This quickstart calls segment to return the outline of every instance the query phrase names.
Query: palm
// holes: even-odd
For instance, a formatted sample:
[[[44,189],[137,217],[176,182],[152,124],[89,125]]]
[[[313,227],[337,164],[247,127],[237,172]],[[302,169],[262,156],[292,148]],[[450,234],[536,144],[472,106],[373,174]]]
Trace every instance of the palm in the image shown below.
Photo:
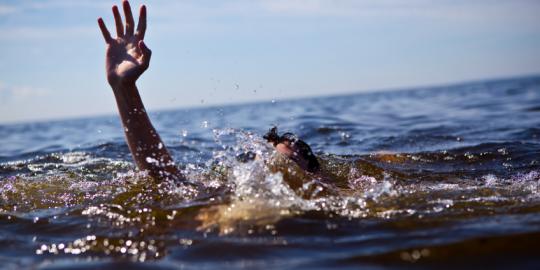
[[[111,43],[107,48],[106,53],[106,64],[107,76],[108,78],[117,80],[122,78],[135,80],[144,72],[144,64],[142,61],[142,55],[141,51],[138,47],[138,40],[135,38],[131,38],[127,40],[123,38],[118,38]]]
[[[112,84],[123,83],[134,83],[143,72],[148,68],[151,52],[146,46],[143,41],[146,28],[146,9],[143,5],[140,10],[139,23],[136,31],[134,34],[134,21],[128,1],[124,1],[123,6],[126,19],[126,25],[125,30],[117,7],[113,5],[113,11],[117,33],[117,37],[113,39],[110,35],[101,18],[98,21],[98,22],[107,44],[106,55],[106,69],[108,81]]]

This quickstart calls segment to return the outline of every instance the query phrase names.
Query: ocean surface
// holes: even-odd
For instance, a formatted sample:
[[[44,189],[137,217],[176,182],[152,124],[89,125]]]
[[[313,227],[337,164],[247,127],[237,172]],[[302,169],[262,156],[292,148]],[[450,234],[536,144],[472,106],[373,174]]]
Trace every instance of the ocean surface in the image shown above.
[[[197,186],[171,182],[156,183],[135,169],[117,116],[46,122],[0,125],[0,268],[14,269],[323,269],[336,267],[346,269],[540,269],[540,77],[475,82],[439,87],[216,107],[155,112],[150,116],[181,169]],[[292,131],[309,144],[318,155],[325,174],[325,179],[306,174],[263,141],[262,135],[275,124],[281,132]],[[237,157],[248,150],[258,154],[255,160],[245,162]]]

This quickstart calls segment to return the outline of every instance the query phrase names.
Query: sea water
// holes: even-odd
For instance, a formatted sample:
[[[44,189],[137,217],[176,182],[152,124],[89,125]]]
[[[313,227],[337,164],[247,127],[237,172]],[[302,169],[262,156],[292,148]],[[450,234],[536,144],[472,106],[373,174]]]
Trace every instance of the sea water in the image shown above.
[[[157,183],[135,169],[117,116],[58,121],[0,125],[0,266],[6,268],[73,269],[135,269],[139,268],[180,269],[318,269],[336,267],[343,269],[504,268],[539,269],[540,259],[540,76],[514,79],[483,81],[438,87],[236,105],[154,112],[150,117],[181,170],[195,185],[173,182]],[[292,131],[309,144],[318,156],[325,172],[325,178],[307,174],[278,154],[261,137],[274,124],[281,132]],[[258,154],[254,161],[241,161],[236,157],[248,151]]]

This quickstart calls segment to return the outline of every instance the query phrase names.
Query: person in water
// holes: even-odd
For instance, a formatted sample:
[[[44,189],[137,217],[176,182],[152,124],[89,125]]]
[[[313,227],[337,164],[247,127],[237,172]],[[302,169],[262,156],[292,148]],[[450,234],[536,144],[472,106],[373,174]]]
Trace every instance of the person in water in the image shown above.
[[[186,180],[176,166],[169,152],[151,122],[147,114],[136,85],[137,79],[148,69],[152,53],[144,41],[147,25],[147,11],[145,5],[140,6],[138,24],[135,25],[129,1],[124,0],[122,4],[125,18],[125,26],[122,19],[118,8],[115,4],[112,8],[117,36],[112,37],[101,17],[97,20],[106,44],[106,73],[107,79],[113,91],[125,133],[127,144],[137,166],[140,170],[147,171],[151,177],[159,180],[166,179],[173,179]],[[288,157],[300,166],[304,170],[310,173],[317,173],[320,169],[319,162],[308,145],[290,132],[279,136],[275,126],[263,137],[273,145],[276,151]]]

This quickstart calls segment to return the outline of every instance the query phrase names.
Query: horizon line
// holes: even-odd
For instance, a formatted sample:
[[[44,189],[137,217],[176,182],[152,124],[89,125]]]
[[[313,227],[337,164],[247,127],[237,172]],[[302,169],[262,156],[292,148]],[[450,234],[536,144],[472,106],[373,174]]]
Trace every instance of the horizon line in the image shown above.
[[[284,102],[308,99],[314,99],[328,97],[339,97],[355,95],[395,92],[419,90],[420,89],[433,90],[453,86],[459,86],[477,83],[493,82],[526,79],[540,78],[540,73],[527,74],[511,76],[505,76],[477,79],[467,79],[459,81],[442,83],[409,86],[362,90],[347,90],[339,92],[335,94],[327,94],[311,96],[294,96],[285,98],[268,100],[268,99],[234,102],[230,102],[200,105],[192,105],[176,107],[165,107],[150,111],[147,110],[150,116],[160,113],[181,110],[197,110],[224,107],[230,107],[246,105],[252,105],[271,102],[273,100],[276,102]],[[55,117],[39,119],[35,119],[19,120],[0,122],[0,127],[19,125],[35,124],[39,124],[51,122],[72,121],[81,120],[92,118],[111,117],[119,116],[114,113],[98,113],[94,114],[62,117]]]

